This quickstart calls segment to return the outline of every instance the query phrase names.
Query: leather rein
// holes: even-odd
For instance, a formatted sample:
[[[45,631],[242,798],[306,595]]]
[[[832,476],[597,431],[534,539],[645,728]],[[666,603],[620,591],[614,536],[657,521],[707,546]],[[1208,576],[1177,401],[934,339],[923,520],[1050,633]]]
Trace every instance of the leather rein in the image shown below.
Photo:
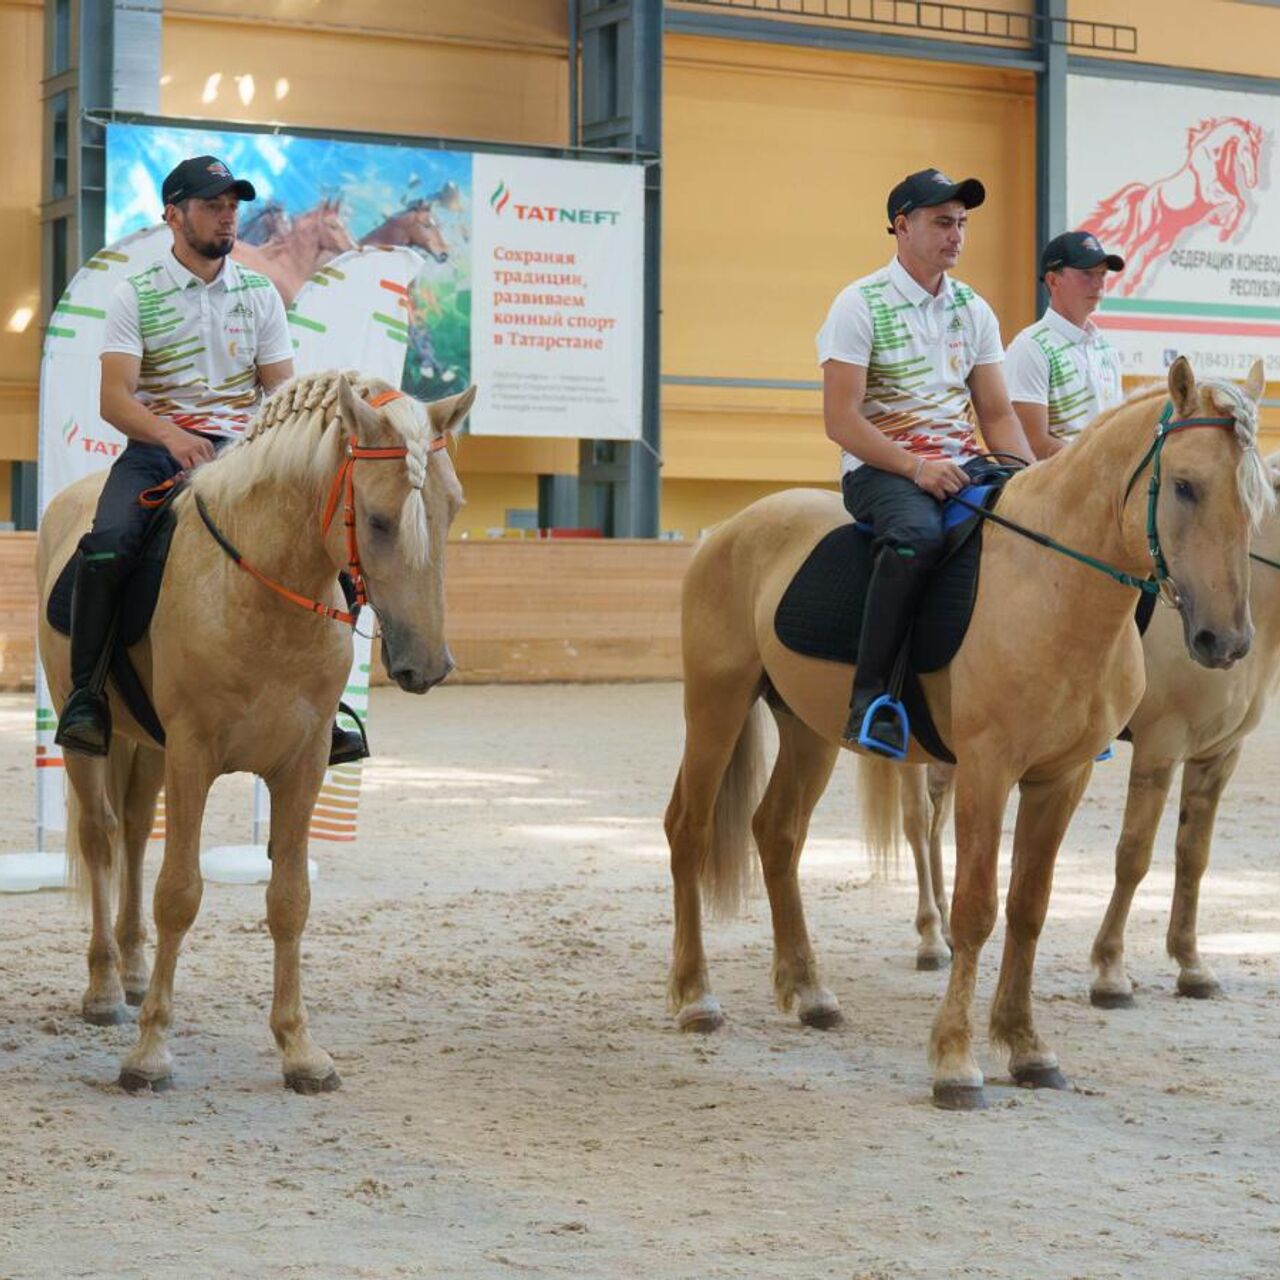
[[[199,494],[195,494],[195,504],[200,517],[213,538],[235,564],[282,598],[308,611],[355,628],[361,608],[369,601],[367,582],[360,559],[357,540],[354,486],[354,470],[356,461],[403,459],[408,455],[408,446],[368,447],[359,445],[355,436],[349,436],[345,444],[343,460],[333,478],[321,520],[322,534],[327,536],[341,499],[347,559],[346,569],[354,585],[354,604],[351,611],[339,609],[295,591],[272,579],[247,560],[216,526]],[[369,406],[376,409],[404,395],[400,390],[389,390],[377,394],[368,401]],[[445,432],[428,443],[428,452],[436,452],[447,447],[449,433]]]

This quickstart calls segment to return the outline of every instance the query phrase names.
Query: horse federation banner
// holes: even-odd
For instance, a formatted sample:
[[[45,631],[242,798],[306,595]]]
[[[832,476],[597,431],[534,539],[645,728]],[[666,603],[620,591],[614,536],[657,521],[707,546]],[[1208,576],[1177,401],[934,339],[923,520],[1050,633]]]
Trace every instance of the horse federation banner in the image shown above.
[[[1109,290],[1095,319],[1119,352],[1126,375],[1162,376],[1177,354],[1185,354],[1198,372],[1243,377],[1255,357],[1263,357],[1269,381],[1280,378],[1280,196],[1271,183],[1271,158],[1280,124],[1280,100],[1265,95],[1077,75],[1068,78],[1068,194],[1070,227],[1090,230],[1106,249],[1126,259],[1125,272],[1109,277]]]
[[[358,246],[408,246],[421,250],[427,261],[406,295],[407,308],[391,316],[403,327],[403,389],[422,400],[438,399],[475,382],[479,389],[469,426],[473,434],[635,439],[641,434],[644,185],[642,165],[561,160],[233,130],[174,128],[154,123],[112,124],[107,129],[107,237],[114,241],[159,218],[161,179],[183,157],[214,153],[255,186],[259,199],[243,210],[241,238],[232,256],[271,277],[288,302],[325,262]]]

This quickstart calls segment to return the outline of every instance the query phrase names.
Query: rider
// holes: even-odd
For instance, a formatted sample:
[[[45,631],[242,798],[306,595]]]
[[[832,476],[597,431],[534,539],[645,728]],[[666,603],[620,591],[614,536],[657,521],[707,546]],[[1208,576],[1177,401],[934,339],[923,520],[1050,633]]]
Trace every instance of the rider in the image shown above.
[[[851,705],[843,740],[892,753],[907,748],[896,716],[885,705],[869,716],[873,703],[886,691],[928,571],[942,549],[942,502],[968,485],[984,465],[974,426],[980,424],[987,447],[1032,461],[1031,449],[1009,402],[1000,368],[1004,353],[992,308],[970,288],[946,275],[963,249],[968,211],[983,204],[986,190],[974,177],[956,182],[934,168],[905,177],[890,193],[886,210],[897,253],[886,267],[847,286],[834,300],[816,342],[824,377],[824,419],[828,437],[842,448],[842,492],[849,513],[873,523],[876,555],[866,598]]]
[[[1021,331],[1011,342],[1005,355],[1005,373],[1011,400],[1037,458],[1050,457],[1077,435],[1097,414],[1120,403],[1124,397],[1118,355],[1090,318],[1101,302],[1109,272],[1122,272],[1125,262],[1117,255],[1108,253],[1091,233],[1073,230],[1051,239],[1040,256],[1040,275],[1050,295],[1049,305],[1040,320]]]
[[[239,203],[257,198],[251,182],[235,178],[220,160],[205,154],[182,161],[165,177],[162,188],[164,220],[174,236],[171,253],[119,284],[108,305],[101,359],[100,415],[129,439],[109,472],[90,531],[81,539],[71,610],[71,670],[73,690],[62,711],[54,741],[67,750],[105,756],[111,738],[111,716],[98,665],[109,638],[120,590],[137,562],[148,517],[138,495],[213,458],[227,442],[242,435],[264,397],[293,377],[292,346],[281,296],[266,277],[250,271],[228,257],[235,243]],[[366,754],[360,735],[333,725],[330,764],[358,760]]]

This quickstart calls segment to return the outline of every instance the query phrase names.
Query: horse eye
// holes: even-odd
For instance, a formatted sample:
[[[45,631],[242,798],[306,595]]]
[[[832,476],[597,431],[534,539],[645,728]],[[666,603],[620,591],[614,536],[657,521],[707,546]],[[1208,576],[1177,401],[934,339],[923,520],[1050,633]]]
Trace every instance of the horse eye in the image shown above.
[[[368,518],[368,524],[372,532],[383,534],[391,532],[392,528],[392,522],[384,516],[375,514],[371,514]]]
[[[1175,492],[1178,498],[1189,503],[1193,503],[1197,501],[1197,495],[1194,486],[1188,481],[1180,479],[1175,482]]]

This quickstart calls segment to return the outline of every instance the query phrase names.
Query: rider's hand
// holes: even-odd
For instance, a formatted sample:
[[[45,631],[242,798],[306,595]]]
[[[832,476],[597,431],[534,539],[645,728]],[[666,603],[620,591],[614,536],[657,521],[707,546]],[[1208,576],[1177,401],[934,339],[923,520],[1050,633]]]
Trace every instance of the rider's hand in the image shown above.
[[[916,485],[938,500],[942,501],[959,492],[971,483],[969,476],[959,465],[947,460],[927,460],[917,465],[917,473],[914,478]]]
[[[209,440],[174,426],[164,440],[165,446],[184,471],[189,472],[201,463],[209,461],[215,456],[213,445]]]

